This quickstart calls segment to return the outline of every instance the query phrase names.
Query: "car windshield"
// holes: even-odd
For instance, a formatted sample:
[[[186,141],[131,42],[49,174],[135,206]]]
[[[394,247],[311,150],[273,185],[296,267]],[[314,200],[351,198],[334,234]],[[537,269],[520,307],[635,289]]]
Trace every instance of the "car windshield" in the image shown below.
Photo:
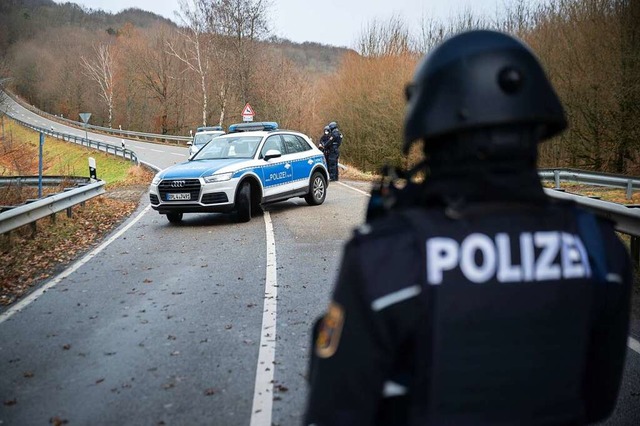
[[[240,136],[231,136],[217,137],[213,139],[192,158],[192,160],[207,160],[218,159],[241,158],[253,158],[262,137],[258,136]]]
[[[196,134],[194,137],[193,141],[193,145],[198,146],[203,146],[214,138],[218,136],[223,132],[217,134],[213,133],[205,134]]]

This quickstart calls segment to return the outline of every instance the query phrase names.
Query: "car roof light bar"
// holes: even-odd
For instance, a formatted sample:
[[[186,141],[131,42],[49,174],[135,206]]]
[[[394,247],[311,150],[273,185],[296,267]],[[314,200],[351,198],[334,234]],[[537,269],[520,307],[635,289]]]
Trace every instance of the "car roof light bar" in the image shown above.
[[[243,132],[250,131],[273,131],[278,129],[278,122],[250,122],[248,123],[239,123],[230,125],[228,129],[229,133]]]
[[[223,130],[222,126],[204,126],[202,127],[198,127],[196,131],[197,134],[197,132],[210,131],[223,131]]]

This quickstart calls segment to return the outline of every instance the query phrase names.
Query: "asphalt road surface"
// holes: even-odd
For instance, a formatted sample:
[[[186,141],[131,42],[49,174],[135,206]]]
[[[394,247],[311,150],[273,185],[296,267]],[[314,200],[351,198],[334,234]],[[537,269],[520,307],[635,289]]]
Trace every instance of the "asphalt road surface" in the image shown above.
[[[149,208],[146,195],[137,211],[103,243],[62,274],[17,305],[0,314],[0,425],[42,425],[65,421],[72,424],[191,425],[300,425],[306,396],[305,383],[312,321],[323,312],[335,279],[344,242],[363,219],[368,196],[355,184],[331,183],[325,204],[311,208],[300,198],[268,206],[264,215],[238,225],[231,214],[187,214],[177,227]],[[640,425],[640,353],[628,350],[624,382],[616,412],[606,425]],[[162,168],[187,159],[187,148],[133,141],[124,141],[144,161]],[[10,102],[9,115],[63,132],[84,136],[84,131],[48,121]],[[95,134],[92,138],[119,145],[121,138]]]

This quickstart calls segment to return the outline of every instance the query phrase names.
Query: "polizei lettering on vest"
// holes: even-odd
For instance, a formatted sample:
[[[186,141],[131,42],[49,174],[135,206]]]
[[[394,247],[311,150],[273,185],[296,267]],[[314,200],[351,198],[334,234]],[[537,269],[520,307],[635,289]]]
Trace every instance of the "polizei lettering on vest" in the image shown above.
[[[588,278],[592,275],[585,246],[578,235],[556,231],[522,232],[517,238],[505,233],[499,233],[493,237],[480,233],[470,234],[460,242],[448,237],[434,237],[426,240],[427,283],[437,286],[443,282],[445,274],[458,268],[466,279],[474,283],[482,283],[495,279],[501,283],[516,282],[547,281],[551,280]]]

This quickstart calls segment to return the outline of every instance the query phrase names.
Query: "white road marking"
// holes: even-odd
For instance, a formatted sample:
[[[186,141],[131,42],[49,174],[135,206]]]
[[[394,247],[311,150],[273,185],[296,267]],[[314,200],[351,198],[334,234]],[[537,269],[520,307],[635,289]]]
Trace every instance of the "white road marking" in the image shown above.
[[[123,228],[88,254],[51,280],[9,309],[0,315],[0,324],[7,320],[25,308],[37,299],[48,290],[52,288],[92,259],[128,230],[135,224],[150,210],[151,206],[147,206],[139,215]]]
[[[368,197],[370,197],[370,194],[366,192],[351,186],[339,181],[335,182],[330,183],[332,184],[338,184],[353,190]]]
[[[275,364],[277,297],[277,272],[275,238],[269,212],[264,212],[264,217],[266,232],[266,243],[267,247],[265,291],[261,335],[259,350],[251,417],[250,426],[272,425],[273,383]]]
[[[149,149],[144,147],[139,146],[135,146],[136,149],[138,149],[144,150]]]
[[[163,153],[165,152],[161,150],[157,150],[152,148],[149,150],[156,152]]]
[[[174,153],[170,153],[170,154],[178,156],[187,157],[187,155],[186,154]]]

